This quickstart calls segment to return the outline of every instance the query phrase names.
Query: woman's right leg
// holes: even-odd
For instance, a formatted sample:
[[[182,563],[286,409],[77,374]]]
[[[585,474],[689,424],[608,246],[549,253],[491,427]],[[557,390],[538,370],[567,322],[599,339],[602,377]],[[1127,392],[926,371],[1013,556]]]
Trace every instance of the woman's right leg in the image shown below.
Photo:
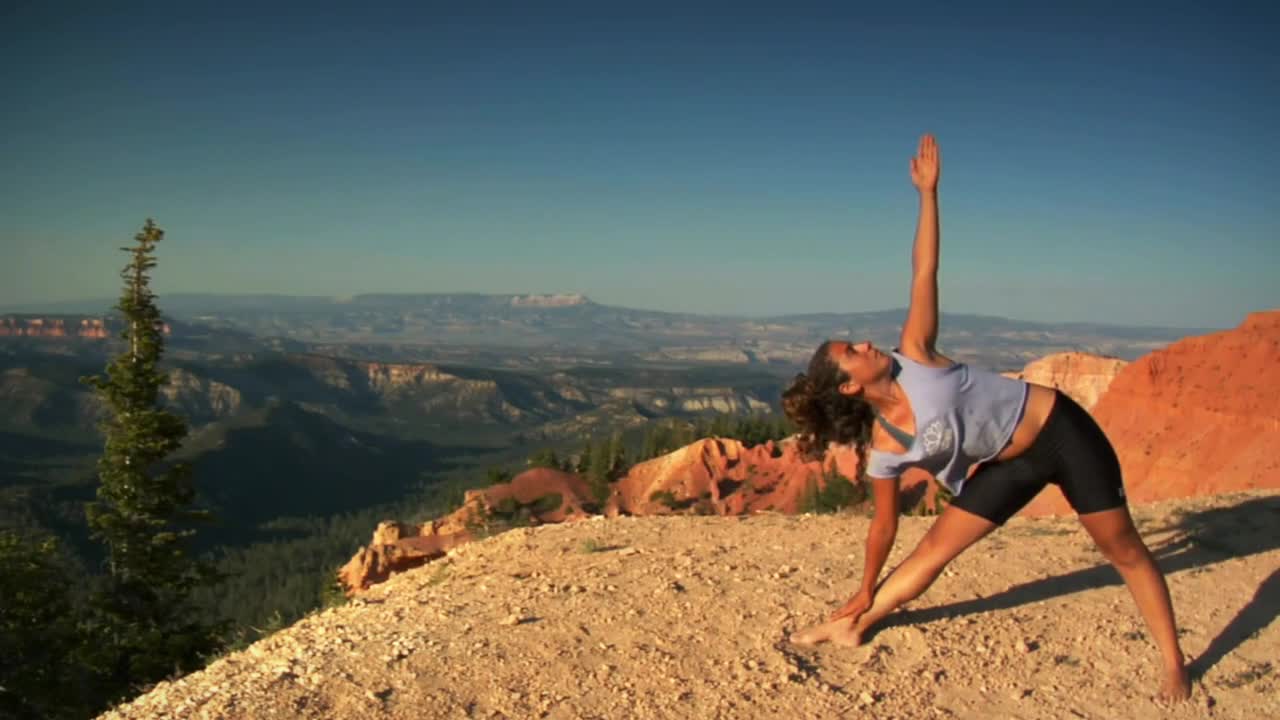
[[[1086,410],[1068,399],[1059,397],[1054,410],[1060,405],[1063,421],[1054,442],[1061,459],[1058,480],[1063,492],[1085,528],[1125,582],[1162,656],[1162,683],[1160,695],[1170,699],[1185,699],[1191,693],[1184,657],[1178,642],[1176,624],[1167,582],[1136,528],[1126,503],[1120,461],[1104,431]]]

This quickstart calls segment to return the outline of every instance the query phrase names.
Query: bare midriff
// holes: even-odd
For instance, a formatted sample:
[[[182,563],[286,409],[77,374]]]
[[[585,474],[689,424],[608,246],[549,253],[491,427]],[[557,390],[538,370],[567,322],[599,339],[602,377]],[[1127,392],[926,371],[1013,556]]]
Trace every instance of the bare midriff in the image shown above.
[[[1043,427],[1054,405],[1057,393],[1053,388],[1028,382],[1028,393],[1024,412],[1012,436],[1003,449],[994,459],[1001,461],[1016,457],[1029,448]],[[976,463],[969,468],[967,475],[971,476],[982,464]]]
[[[1022,416],[1010,440],[996,458],[998,460],[1007,460],[1024,452],[1035,440],[1052,410],[1057,395],[1053,388],[1028,382],[1029,387],[1026,405]]]

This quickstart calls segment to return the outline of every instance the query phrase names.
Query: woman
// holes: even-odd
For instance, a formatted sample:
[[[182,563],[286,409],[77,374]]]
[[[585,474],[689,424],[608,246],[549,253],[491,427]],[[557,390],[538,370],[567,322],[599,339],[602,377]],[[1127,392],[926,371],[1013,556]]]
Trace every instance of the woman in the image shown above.
[[[866,541],[865,566],[861,588],[828,621],[791,635],[792,642],[806,645],[829,640],[841,646],[859,645],[866,630],[899,606],[921,595],[955,556],[1005,522],[1050,482],[1058,484],[1097,546],[1122,575],[1160,651],[1163,662],[1161,697],[1188,698],[1189,683],[1166,582],[1133,524],[1125,502],[1119,462],[1109,441],[1087,412],[1062,392],[953,362],[935,349],[938,322],[937,281],[939,238],[937,195],[939,160],[935,139],[925,134],[910,165],[911,178],[921,197],[914,249],[910,306],[897,349],[886,353],[865,342],[826,341],[815,351],[807,374],[800,374],[782,398],[787,415],[802,429],[801,442],[808,453],[821,454],[831,442],[858,445],[864,454],[876,508]],[[897,476],[908,467],[924,467],[949,489],[954,498],[910,555],[880,583],[876,583],[896,534],[898,510]]]

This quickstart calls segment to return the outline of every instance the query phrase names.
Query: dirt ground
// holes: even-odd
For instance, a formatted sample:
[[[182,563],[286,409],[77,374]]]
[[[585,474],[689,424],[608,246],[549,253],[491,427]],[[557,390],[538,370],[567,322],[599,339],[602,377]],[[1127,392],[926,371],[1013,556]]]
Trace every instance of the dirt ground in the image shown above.
[[[1171,707],[1156,704],[1158,654],[1126,589],[1074,518],[1016,518],[958,558],[930,590],[857,648],[791,646],[787,635],[833,611],[859,584],[867,518],[851,514],[733,518],[681,516],[604,519],[515,530],[453,550],[448,557],[374,587],[343,606],[319,612],[198,673],[160,687],[102,718],[699,718],[1250,718],[1280,717],[1280,493],[1259,491],[1160,503],[1134,508],[1134,517],[1170,582],[1184,650],[1193,661],[1193,699]],[[933,519],[905,517],[888,568],[909,552]]]

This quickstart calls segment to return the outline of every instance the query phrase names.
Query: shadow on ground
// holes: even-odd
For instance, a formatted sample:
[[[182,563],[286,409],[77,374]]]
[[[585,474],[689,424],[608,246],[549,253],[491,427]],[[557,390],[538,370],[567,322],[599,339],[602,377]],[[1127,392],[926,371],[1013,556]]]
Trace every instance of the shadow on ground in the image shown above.
[[[1230,558],[1243,557],[1280,548],[1280,496],[1250,499],[1235,506],[1182,512],[1168,525],[1147,532],[1175,532],[1173,539],[1151,549],[1165,575],[1206,567]],[[1061,575],[1037,580],[1015,586],[992,596],[896,613],[873,630],[1007,609],[1074,593],[1124,583],[1117,571],[1108,563]],[[1245,640],[1272,622],[1280,613],[1280,570],[1276,570],[1260,585],[1251,599],[1210,643],[1207,649],[1190,663],[1189,670],[1193,678],[1200,677]]]

